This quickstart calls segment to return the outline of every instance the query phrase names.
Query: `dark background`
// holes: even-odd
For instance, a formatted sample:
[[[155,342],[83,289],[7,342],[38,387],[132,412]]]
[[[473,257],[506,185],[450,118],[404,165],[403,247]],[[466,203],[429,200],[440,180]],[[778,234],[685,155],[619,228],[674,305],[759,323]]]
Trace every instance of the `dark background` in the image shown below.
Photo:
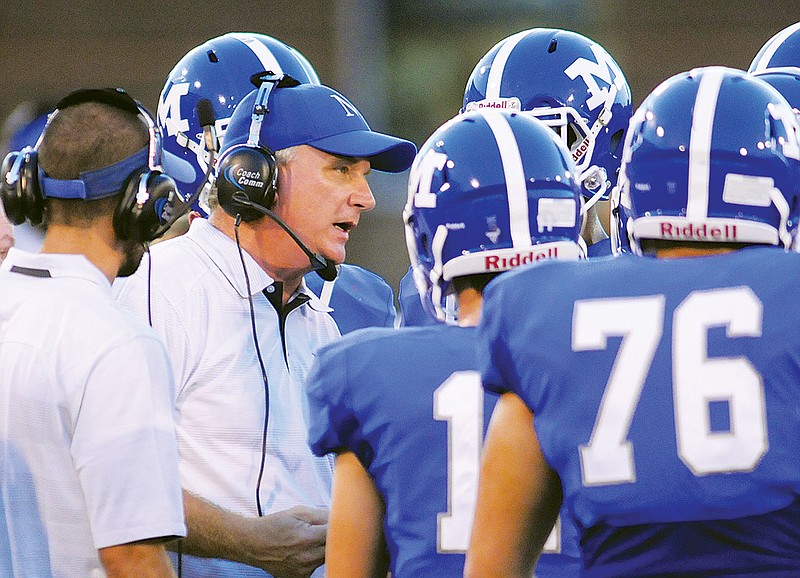
[[[0,118],[5,118],[21,101],[53,102],[72,89],[87,86],[123,86],[155,112],[161,88],[174,64],[189,50],[208,39],[230,31],[251,31],[271,35],[297,48],[313,63],[322,81],[345,94],[360,108],[373,128],[409,138],[419,145],[443,122],[458,112],[466,81],[476,62],[498,41],[511,34],[534,26],[574,29],[602,44],[617,60],[631,85],[635,106],[663,79],[697,66],[722,65],[746,69],[757,51],[773,34],[800,19],[800,1],[742,2],[706,0],[414,0],[386,2],[375,0],[258,0],[209,3],[177,0],[168,3],[143,0],[120,3],[103,0],[4,2],[0,14]],[[348,247],[348,261],[380,273],[395,289],[408,264],[400,215],[406,194],[406,173],[395,176],[375,174],[371,184],[379,206],[362,220]]]

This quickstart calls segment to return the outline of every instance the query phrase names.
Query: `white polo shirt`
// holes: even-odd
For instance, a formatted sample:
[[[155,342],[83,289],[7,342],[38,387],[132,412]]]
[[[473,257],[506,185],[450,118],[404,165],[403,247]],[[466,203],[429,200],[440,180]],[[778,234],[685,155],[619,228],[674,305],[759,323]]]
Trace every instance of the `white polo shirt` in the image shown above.
[[[29,254],[13,248],[0,269],[0,489],[0,576],[104,576],[97,549],[145,539],[185,535],[172,402],[173,383],[165,349],[152,330],[119,307],[111,298],[108,279],[82,255]]]
[[[184,488],[230,511],[249,516],[257,516],[255,496],[262,455],[262,437],[265,419],[265,388],[255,346],[242,262],[235,242],[203,219],[195,219],[186,235],[152,246],[149,263],[153,266],[149,276],[147,258],[134,276],[115,282],[114,289],[120,302],[144,319],[151,318],[153,327],[166,343],[175,371],[178,439],[181,477]],[[269,401],[266,459],[259,494],[264,515],[299,505],[329,507],[333,467],[332,457],[320,458],[313,455],[307,442],[305,382],[316,348],[339,337],[339,332],[325,305],[302,285],[301,290],[307,301],[287,313],[282,340],[278,314],[262,291],[270,289],[274,282],[244,250],[254,308],[258,343],[268,379]],[[227,562],[183,556],[183,576],[265,576],[264,572]]]

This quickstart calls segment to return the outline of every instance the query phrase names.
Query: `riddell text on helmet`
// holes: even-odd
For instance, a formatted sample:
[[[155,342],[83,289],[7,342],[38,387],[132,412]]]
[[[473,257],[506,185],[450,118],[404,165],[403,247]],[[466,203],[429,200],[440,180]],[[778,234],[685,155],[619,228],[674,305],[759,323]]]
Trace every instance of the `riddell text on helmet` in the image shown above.
[[[706,224],[698,225],[691,223],[687,225],[681,226],[668,223],[660,223],[661,234],[661,238],[671,240],[720,241],[738,241],[737,225],[710,226]]]
[[[589,137],[585,137],[580,143],[571,153],[573,159],[577,164],[585,154],[589,148],[591,141]]]
[[[558,254],[558,247],[549,247],[543,251],[537,251],[519,252],[509,257],[503,257],[495,255],[489,255],[485,256],[484,266],[486,271],[500,271],[513,268],[543,259],[557,258]]]

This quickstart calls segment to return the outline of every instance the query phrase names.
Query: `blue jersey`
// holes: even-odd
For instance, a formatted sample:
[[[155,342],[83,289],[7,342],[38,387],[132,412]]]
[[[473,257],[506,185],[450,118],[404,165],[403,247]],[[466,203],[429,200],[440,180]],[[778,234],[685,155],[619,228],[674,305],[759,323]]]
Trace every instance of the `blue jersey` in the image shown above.
[[[477,369],[476,329],[439,324],[433,327],[409,328],[399,330],[369,329],[354,333],[319,350],[308,383],[310,426],[309,442],[316,455],[352,451],[365,467],[386,505],[384,532],[389,552],[391,573],[395,577],[461,576],[476,498],[481,443],[496,400],[493,394],[484,394]],[[550,556],[540,562],[541,576],[576,576],[577,534],[561,538],[561,544],[571,544],[574,558]],[[545,574],[547,564],[559,572]]]
[[[330,312],[342,335],[361,328],[372,327],[393,327],[397,314],[394,303],[394,294],[392,288],[378,275],[355,265],[342,264],[334,281],[327,282],[322,280],[316,272],[305,275],[306,286],[334,310]]]
[[[610,238],[606,238],[587,246],[587,257],[591,259],[592,258],[608,256],[613,254],[613,252]]]
[[[800,441],[800,309],[795,298],[800,271],[800,255],[772,248],[750,248],[722,255],[666,260],[630,256],[581,263],[549,262],[503,276],[487,287],[480,330],[484,387],[493,392],[515,391],[533,411],[535,428],[545,458],[561,478],[566,506],[579,526],[586,576],[639,576],[673,572],[694,572],[701,576],[740,573],[763,576],[800,576],[800,460],[796,459]]]
[[[423,305],[418,291],[413,278],[412,270],[409,266],[408,272],[401,278],[398,294],[398,298],[400,305],[400,325],[404,327],[415,327],[436,325],[440,323],[432,314],[427,311]]]

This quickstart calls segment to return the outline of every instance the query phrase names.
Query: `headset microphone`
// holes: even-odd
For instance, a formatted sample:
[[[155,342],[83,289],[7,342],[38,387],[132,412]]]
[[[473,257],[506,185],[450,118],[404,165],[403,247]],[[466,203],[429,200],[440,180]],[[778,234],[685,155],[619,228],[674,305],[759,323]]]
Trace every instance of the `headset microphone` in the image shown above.
[[[216,155],[218,148],[218,142],[215,129],[215,114],[211,102],[207,99],[200,99],[197,104],[196,109],[199,122],[203,129],[205,147],[208,152],[207,167],[204,176],[195,192],[187,199],[183,199],[184,205],[192,206],[196,202],[203,190],[212,180],[212,176]],[[172,219],[166,227],[161,232],[162,235],[177,219]]]
[[[203,135],[205,147],[209,154],[209,164],[213,164],[213,159],[219,149],[217,136],[215,128],[215,115],[212,103],[208,99],[204,98],[198,101],[197,106],[197,115],[199,123],[203,130]]]
[[[318,253],[313,253],[275,212],[259,204],[250,201],[244,193],[234,193],[233,198],[236,202],[253,209],[267,216],[279,225],[293,240],[298,246],[307,256],[314,271],[325,281],[332,281],[336,278],[338,271],[335,264]]]

